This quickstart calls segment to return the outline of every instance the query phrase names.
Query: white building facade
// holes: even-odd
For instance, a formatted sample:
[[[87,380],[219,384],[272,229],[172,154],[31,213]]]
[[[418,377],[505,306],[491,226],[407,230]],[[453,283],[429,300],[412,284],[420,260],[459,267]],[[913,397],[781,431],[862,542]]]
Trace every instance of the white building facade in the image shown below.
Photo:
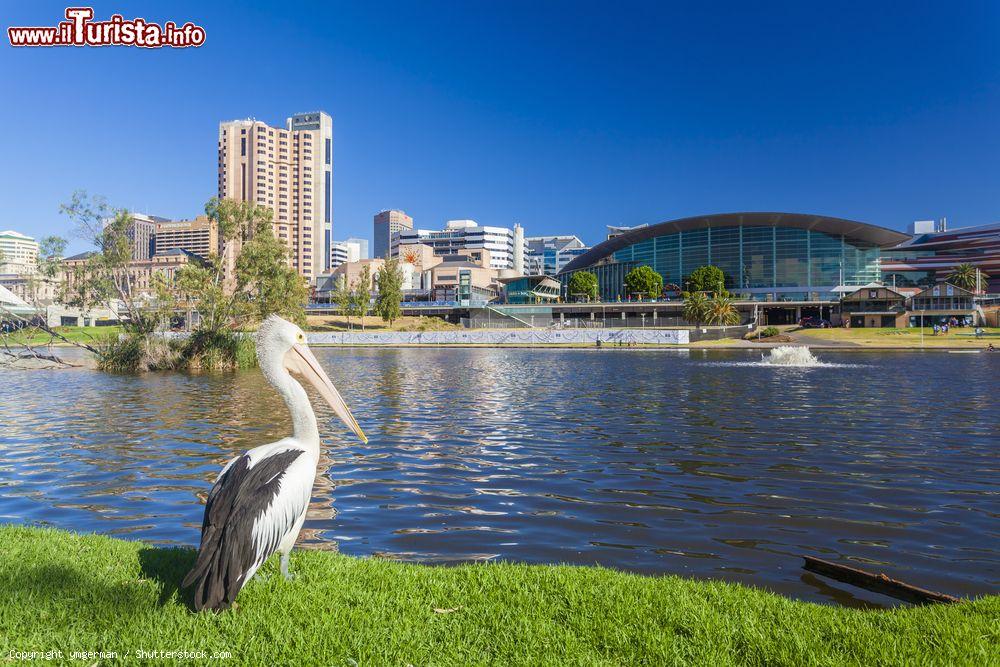
[[[346,239],[346,243],[352,243],[357,245],[359,249],[359,259],[370,259],[369,250],[369,240],[364,238],[352,237]]]
[[[342,264],[350,262],[357,262],[362,259],[369,259],[363,255],[361,245],[352,239],[345,241],[333,241],[331,244],[331,251],[330,264],[331,270],[335,269]]]
[[[393,235],[390,247],[390,256],[398,257],[406,245],[423,244],[431,247],[437,256],[442,256],[456,254],[467,250],[488,249],[491,263],[490,268],[498,270],[513,269],[519,264],[523,264],[525,248],[523,242],[523,237],[510,228],[479,225],[475,220],[452,220],[447,222],[445,229],[438,231],[418,229],[403,229]],[[522,242],[517,244],[516,237]]]
[[[33,238],[12,230],[0,232],[0,274],[23,275],[30,275],[36,273],[39,244]]]

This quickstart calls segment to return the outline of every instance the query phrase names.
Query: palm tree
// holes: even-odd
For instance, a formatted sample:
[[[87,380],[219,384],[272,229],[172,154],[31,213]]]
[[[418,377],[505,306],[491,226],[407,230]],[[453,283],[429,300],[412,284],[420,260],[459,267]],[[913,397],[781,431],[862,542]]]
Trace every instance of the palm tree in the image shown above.
[[[732,326],[740,323],[740,315],[731,298],[722,296],[719,296],[706,303],[706,319],[711,324],[716,324],[720,326]]]
[[[953,272],[948,278],[949,282],[961,288],[971,291],[976,291],[977,284],[989,277],[980,271],[977,277],[977,269],[972,265],[968,263],[964,263],[956,266]]]
[[[696,292],[689,295],[684,303],[683,314],[684,318],[689,322],[696,325],[706,321],[708,313],[709,301],[704,293]]]

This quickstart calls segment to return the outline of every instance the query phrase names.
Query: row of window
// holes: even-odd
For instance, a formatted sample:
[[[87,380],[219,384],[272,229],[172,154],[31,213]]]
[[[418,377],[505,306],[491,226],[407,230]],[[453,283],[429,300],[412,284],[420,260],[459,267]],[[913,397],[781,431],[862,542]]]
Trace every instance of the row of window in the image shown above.
[[[766,227],[728,227],[692,230],[666,235],[638,243],[618,251],[614,255],[615,261],[631,261],[651,266],[664,277],[665,281],[682,285],[683,280],[697,267],[711,264],[720,267],[726,276],[726,289],[789,287],[831,286],[839,284],[865,284],[879,277],[879,248],[864,247],[824,233],[794,228]]]

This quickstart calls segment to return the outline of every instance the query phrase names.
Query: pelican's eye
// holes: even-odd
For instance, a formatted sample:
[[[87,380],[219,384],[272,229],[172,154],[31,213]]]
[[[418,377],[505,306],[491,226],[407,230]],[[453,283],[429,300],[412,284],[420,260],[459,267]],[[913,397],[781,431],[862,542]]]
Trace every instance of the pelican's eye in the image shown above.
[[[297,335],[297,342],[301,343],[305,343],[306,342],[306,338],[304,334],[305,333],[299,332]]]

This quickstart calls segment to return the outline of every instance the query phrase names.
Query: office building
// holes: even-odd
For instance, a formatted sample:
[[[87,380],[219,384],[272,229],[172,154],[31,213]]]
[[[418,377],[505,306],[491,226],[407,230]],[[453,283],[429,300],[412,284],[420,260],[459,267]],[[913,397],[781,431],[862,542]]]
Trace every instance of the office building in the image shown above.
[[[444,230],[436,231],[417,229],[405,229],[394,235],[391,247],[391,256],[399,256],[404,252],[405,246],[419,244],[430,246],[436,255],[443,256],[462,253],[468,250],[488,249],[492,268],[497,270],[512,269],[519,264],[523,267],[524,259],[524,247],[523,236],[519,236],[520,242],[515,244],[516,231],[505,227],[482,226],[473,220],[449,220]]]
[[[331,245],[331,257],[330,266],[332,271],[344,263],[355,262],[368,258],[362,256],[360,244],[354,241],[333,241]]]
[[[218,197],[251,202],[272,210],[275,235],[289,246],[290,264],[301,275],[312,278],[329,267],[330,254],[327,249],[332,239],[332,119],[328,114],[319,111],[294,115],[287,119],[284,128],[274,127],[253,119],[220,122],[218,144]]]
[[[199,216],[192,220],[185,220],[158,222],[155,227],[154,244],[154,255],[163,254],[173,249],[180,249],[207,259],[210,254],[218,252],[219,242],[217,224],[206,216]]]
[[[395,236],[405,230],[413,230],[413,219],[400,210],[383,210],[375,215],[373,220],[374,258],[387,258],[392,256],[391,245]]]
[[[346,243],[352,243],[358,245],[359,259],[370,259],[369,252],[369,243],[368,239],[355,237],[350,237],[346,239]]]
[[[19,275],[29,275],[36,273],[39,244],[33,238],[12,230],[0,231],[0,274]]]
[[[535,276],[539,275],[554,276],[560,272],[571,260],[590,249],[577,236],[569,235],[562,236],[547,236],[529,237],[525,239],[525,269],[524,274]]]
[[[157,225],[162,222],[167,222],[168,218],[138,213],[130,213],[130,221],[126,233],[132,248],[132,260],[147,260],[151,258],[154,252],[154,239]]]

